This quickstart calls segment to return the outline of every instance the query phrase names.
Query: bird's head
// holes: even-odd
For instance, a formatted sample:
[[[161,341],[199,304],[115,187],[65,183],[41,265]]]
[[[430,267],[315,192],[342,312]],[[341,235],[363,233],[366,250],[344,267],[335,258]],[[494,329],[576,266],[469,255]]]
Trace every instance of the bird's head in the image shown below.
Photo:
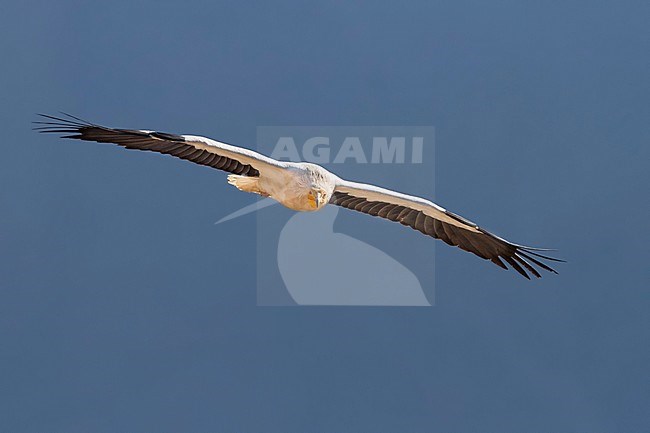
[[[313,187],[308,191],[307,198],[308,202],[311,207],[315,210],[317,210],[321,208],[327,204],[329,200],[329,193],[324,189],[320,187]]]

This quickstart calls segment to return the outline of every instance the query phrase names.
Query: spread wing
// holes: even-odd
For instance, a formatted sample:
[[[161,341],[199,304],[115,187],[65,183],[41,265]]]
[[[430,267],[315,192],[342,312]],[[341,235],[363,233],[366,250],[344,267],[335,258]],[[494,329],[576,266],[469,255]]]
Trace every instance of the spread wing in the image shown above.
[[[518,245],[505,240],[481,228],[476,224],[445,209],[425,199],[400,193],[375,186],[342,180],[338,180],[333,194],[330,200],[331,204],[401,223],[434,238],[443,240],[447,244],[458,247],[490,261],[503,268],[508,269],[503,260],[520,274],[530,280],[527,270],[536,277],[542,277],[536,267],[555,273],[558,273],[539,259],[562,261],[536,253],[545,250]]]
[[[235,146],[198,136],[186,135],[179,135],[153,131],[110,128],[90,123],[70,115],[64,114],[67,118],[62,118],[41,114],[43,121],[33,122],[40,125],[36,130],[46,133],[58,133],[67,134],[62,137],[104,143],[113,143],[129,149],[136,149],[167,154],[199,164],[223,170],[234,174],[253,177],[258,177],[261,171],[282,168],[283,163],[248,149]]]

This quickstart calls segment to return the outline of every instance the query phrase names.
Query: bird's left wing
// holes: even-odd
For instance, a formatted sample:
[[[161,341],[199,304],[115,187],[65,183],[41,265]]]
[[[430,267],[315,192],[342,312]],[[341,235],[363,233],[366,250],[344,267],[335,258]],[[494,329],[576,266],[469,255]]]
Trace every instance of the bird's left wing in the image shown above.
[[[443,240],[447,244],[458,247],[490,261],[503,268],[508,269],[502,260],[506,262],[520,274],[529,279],[527,271],[537,277],[542,277],[535,266],[556,274],[556,271],[533,256],[554,261],[562,261],[536,253],[540,250],[511,243],[481,228],[472,222],[422,198],[408,195],[371,185],[347,181],[338,179],[329,203],[403,224],[432,237]]]
[[[203,137],[190,135],[179,135],[153,131],[110,128],[87,122],[70,115],[63,114],[69,118],[63,118],[46,115],[39,115],[45,120],[33,122],[40,125],[36,130],[47,133],[60,133],[67,134],[62,137],[104,143],[113,143],[129,149],[136,149],[167,154],[199,164],[226,171],[234,174],[255,177],[259,176],[260,171],[277,169],[283,167],[283,163],[248,149],[227,144]]]

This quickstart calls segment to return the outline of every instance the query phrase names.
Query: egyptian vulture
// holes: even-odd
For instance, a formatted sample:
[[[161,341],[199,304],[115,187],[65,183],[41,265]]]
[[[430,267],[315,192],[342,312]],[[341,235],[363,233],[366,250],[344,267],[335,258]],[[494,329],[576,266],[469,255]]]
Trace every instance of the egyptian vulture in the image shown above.
[[[432,237],[488,260],[502,268],[508,269],[504,261],[524,277],[530,279],[528,272],[536,277],[542,277],[536,267],[554,273],[558,273],[540,260],[562,261],[538,253],[547,250],[523,246],[510,242],[483,229],[474,223],[439,206],[428,200],[375,186],[342,179],[320,166],[312,163],[278,161],[248,149],[193,135],[179,135],[153,131],[110,128],[90,123],[76,117],[63,113],[64,118],[40,114],[42,120],[34,123],[40,124],[35,129],[41,132],[67,134],[60,137],[105,143],[113,143],[126,148],[167,154],[199,164],[229,172],[228,182],[243,191],[254,193],[277,200],[283,205],[296,211],[317,211],[327,204],[331,204],[403,224]]]

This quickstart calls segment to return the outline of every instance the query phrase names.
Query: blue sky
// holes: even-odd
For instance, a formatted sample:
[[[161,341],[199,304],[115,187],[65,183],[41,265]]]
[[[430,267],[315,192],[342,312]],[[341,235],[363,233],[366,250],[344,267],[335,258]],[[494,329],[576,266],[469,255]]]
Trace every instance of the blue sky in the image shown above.
[[[648,431],[649,365],[647,172],[650,107],[648,6],[642,2],[411,2],[407,4],[375,2],[116,2],[104,3],[56,2],[4,2],[0,8],[2,158],[0,162],[0,420],[2,430],[14,432],[233,431],[461,431]],[[436,129],[436,202],[522,244],[556,247],[569,263],[559,266],[560,275],[529,282],[452,248],[436,247],[436,307],[430,308],[264,308],[255,306],[253,214],[224,227],[212,222],[252,201],[226,184],[224,174],[167,157],[37,135],[30,130],[36,112],[66,111],[110,125],[200,134],[253,147],[258,125],[434,125]]]

